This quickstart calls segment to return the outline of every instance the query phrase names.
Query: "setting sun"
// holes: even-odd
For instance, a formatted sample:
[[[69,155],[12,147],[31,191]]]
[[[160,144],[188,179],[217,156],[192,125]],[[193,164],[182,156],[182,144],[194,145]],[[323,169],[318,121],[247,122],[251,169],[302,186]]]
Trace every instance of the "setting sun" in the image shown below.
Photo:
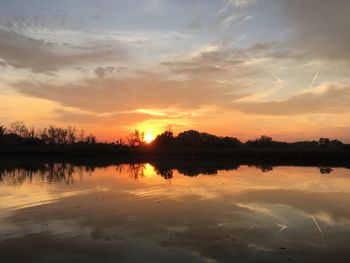
[[[150,134],[145,134],[145,135],[144,139],[146,143],[151,143],[154,139],[154,135]]]

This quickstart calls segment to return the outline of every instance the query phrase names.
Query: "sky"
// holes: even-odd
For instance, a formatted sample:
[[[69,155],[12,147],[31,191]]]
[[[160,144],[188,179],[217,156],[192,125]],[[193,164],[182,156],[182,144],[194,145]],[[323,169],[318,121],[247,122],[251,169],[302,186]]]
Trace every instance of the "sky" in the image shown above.
[[[317,139],[321,137],[337,138],[350,143],[350,27],[350,2],[346,0],[132,0],[67,0],[55,1],[33,0],[0,0],[0,123],[7,125],[16,119],[39,129],[50,124],[61,126],[74,126],[95,134],[102,141],[112,141],[128,135],[134,129],[139,129],[147,134],[155,135],[170,128],[176,133],[190,129],[237,137],[244,141],[265,134],[277,140],[292,141]]]

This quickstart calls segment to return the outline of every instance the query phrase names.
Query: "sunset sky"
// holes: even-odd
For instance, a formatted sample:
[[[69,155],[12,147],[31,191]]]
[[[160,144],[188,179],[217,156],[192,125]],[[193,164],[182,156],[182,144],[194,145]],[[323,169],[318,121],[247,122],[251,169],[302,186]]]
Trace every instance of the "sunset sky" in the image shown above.
[[[135,128],[154,135],[169,127],[176,133],[189,129],[194,129],[211,133],[238,137],[242,140],[255,138],[263,134],[271,136],[275,139],[291,141],[327,137],[350,141],[350,0],[127,0],[66,0],[54,1],[32,0],[0,0],[0,122],[6,125],[15,120],[23,120],[30,126],[40,128],[49,124],[61,126],[75,126],[95,134],[102,141],[111,141],[127,135]]]

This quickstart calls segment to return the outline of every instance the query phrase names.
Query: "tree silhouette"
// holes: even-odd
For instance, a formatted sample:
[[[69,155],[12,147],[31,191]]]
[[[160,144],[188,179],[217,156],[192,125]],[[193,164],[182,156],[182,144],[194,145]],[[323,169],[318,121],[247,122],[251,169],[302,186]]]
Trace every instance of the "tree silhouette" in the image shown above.
[[[0,125],[0,143],[2,143],[4,135],[5,135],[6,131],[6,129],[4,125]]]
[[[10,127],[9,132],[18,136],[22,138],[24,138],[28,136],[29,131],[24,122],[20,121],[15,121],[10,124]]]
[[[319,141],[319,145],[325,147],[325,146],[329,146],[331,141],[330,140],[329,138],[320,138]]]
[[[77,138],[76,132],[76,128],[74,127],[69,126],[67,129],[67,135],[68,143],[70,144],[74,144],[76,142]]]
[[[45,144],[49,144],[50,143],[49,138],[48,132],[47,128],[45,128],[43,129],[38,132],[38,136]]]
[[[97,136],[95,136],[91,134],[89,135],[85,138],[85,143],[92,145],[90,144],[96,144],[96,140],[97,142],[96,137]]]
[[[127,139],[128,143],[130,147],[139,147],[144,145],[145,144],[144,137],[144,132],[140,132],[139,130],[135,129],[133,133],[131,133]]]
[[[114,143],[118,146],[125,146],[126,144],[122,138],[121,138],[119,139]]]
[[[161,134],[157,136],[153,142],[153,146],[154,145],[158,147],[168,147],[173,145],[175,141],[175,139],[173,134],[174,133],[170,131],[166,131]]]
[[[271,137],[264,135],[261,136],[261,137],[252,141],[251,140],[247,141],[246,145],[256,147],[263,147],[272,146],[274,142],[273,141]]]
[[[85,134],[84,130],[81,130],[78,137],[79,142],[82,143],[84,142]]]
[[[328,138],[320,138],[318,144],[320,145],[318,146],[325,147],[339,147],[343,145],[343,143],[341,141],[337,140],[331,140]]]
[[[236,146],[241,144],[241,143],[237,138],[231,137],[218,137],[218,136],[203,132],[202,133],[194,130],[189,130],[179,134],[175,139],[177,145],[183,147],[236,147]]]
[[[6,127],[4,125],[0,125],[0,136],[1,136],[5,135],[6,131]]]
[[[157,136],[151,144],[146,146],[144,138],[144,133],[136,129],[131,133],[125,142],[121,139],[113,143],[105,143],[97,142],[96,136],[92,134],[85,136],[83,129],[79,134],[74,127],[63,128],[52,125],[37,131],[33,128],[29,128],[21,121],[11,122],[7,129],[4,125],[0,125],[0,142],[1,150],[0,154],[8,155],[7,149],[14,148],[13,154],[21,153],[28,154],[36,153],[41,154],[71,154],[72,151],[76,155],[108,153],[118,155],[147,154],[184,154],[184,156],[201,156],[232,155],[253,156],[255,158],[266,153],[277,158],[282,158],[281,153],[292,158],[304,158],[304,156],[310,156],[310,158],[319,158],[316,156],[328,156],[328,151],[332,153],[332,158],[337,159],[345,159],[350,150],[350,144],[344,144],[338,140],[332,140],[328,138],[321,138],[317,141],[304,141],[291,143],[275,141],[269,136],[264,135],[257,139],[248,141],[244,144],[234,137],[222,137],[207,133],[194,130],[190,130],[182,132],[175,136],[172,131],[167,130]],[[26,148],[31,147],[36,148],[33,152],[26,149],[22,151],[21,147]],[[265,152],[257,148],[266,149]]]

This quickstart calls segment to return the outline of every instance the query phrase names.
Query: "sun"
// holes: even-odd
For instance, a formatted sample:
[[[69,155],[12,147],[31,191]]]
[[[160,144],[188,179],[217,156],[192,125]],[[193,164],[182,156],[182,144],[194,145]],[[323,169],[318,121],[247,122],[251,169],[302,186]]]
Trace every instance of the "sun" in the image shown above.
[[[154,135],[150,134],[145,134],[144,139],[146,143],[151,143],[154,139]]]

